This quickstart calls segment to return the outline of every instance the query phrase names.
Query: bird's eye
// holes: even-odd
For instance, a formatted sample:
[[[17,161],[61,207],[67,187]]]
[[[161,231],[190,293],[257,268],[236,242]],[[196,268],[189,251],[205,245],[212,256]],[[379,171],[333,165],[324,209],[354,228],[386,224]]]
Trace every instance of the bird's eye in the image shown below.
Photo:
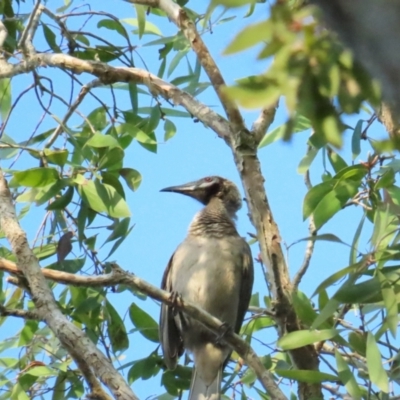
[[[211,182],[212,180],[212,178],[211,177],[207,177],[203,179],[207,182]]]

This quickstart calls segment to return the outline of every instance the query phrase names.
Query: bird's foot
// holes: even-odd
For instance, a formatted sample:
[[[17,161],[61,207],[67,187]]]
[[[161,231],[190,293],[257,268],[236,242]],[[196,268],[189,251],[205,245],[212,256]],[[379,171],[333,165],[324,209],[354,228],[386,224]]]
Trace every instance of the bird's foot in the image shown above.
[[[227,323],[225,322],[219,327],[217,336],[216,341],[217,344],[220,344],[223,340],[226,335],[233,332],[233,328]]]
[[[171,301],[172,305],[172,309],[174,313],[175,314],[176,314],[178,310],[178,304],[182,299],[182,297],[180,293],[176,291],[172,291],[170,294],[169,300]]]

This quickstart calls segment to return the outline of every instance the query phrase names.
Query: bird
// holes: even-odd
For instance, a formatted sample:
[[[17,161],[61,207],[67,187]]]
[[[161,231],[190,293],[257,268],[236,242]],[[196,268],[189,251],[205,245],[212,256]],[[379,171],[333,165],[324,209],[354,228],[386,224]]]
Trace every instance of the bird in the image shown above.
[[[235,184],[227,179],[217,176],[209,176],[186,184],[164,188],[161,192],[175,192],[194,198],[205,206],[194,217],[189,227],[187,236],[171,257],[162,278],[161,289],[179,295],[182,299],[193,303],[222,321],[225,327],[230,328],[239,333],[250,301],[254,277],[253,261],[249,245],[238,233],[235,225],[236,213],[242,206],[241,194]],[[232,350],[221,339],[218,335],[212,332],[199,322],[170,306],[163,303],[161,307],[159,329],[160,341],[165,363],[168,369],[172,370],[176,368],[179,358],[185,350],[193,355],[194,364],[188,400],[219,400],[221,395],[221,385],[223,370],[229,360]]]

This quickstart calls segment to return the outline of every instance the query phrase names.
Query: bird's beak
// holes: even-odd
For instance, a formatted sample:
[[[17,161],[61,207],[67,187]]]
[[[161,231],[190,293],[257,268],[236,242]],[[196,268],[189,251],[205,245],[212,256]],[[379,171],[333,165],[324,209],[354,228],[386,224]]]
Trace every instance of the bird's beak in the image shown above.
[[[191,182],[184,184],[176,186],[172,186],[159,190],[162,192],[173,192],[191,196],[199,187],[198,181],[193,181],[195,182]]]

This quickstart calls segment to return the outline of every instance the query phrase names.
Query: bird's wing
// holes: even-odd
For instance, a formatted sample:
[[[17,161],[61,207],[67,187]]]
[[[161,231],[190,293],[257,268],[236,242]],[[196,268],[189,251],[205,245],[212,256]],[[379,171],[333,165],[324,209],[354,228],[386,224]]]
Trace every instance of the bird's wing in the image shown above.
[[[161,309],[159,327],[159,337],[166,366],[170,369],[174,369],[176,367],[178,359],[183,353],[183,343],[181,335],[174,319],[174,312],[172,308],[163,303],[162,302]],[[170,260],[164,272],[161,285],[162,289],[172,293],[173,289],[171,283],[170,275],[173,264],[174,254]]]
[[[254,272],[253,261],[251,251],[249,246],[246,241],[242,238],[242,244],[243,248],[242,255],[242,278],[240,290],[239,299],[237,318],[235,328],[235,332],[239,333],[242,324],[250,302],[251,297],[254,278]]]

